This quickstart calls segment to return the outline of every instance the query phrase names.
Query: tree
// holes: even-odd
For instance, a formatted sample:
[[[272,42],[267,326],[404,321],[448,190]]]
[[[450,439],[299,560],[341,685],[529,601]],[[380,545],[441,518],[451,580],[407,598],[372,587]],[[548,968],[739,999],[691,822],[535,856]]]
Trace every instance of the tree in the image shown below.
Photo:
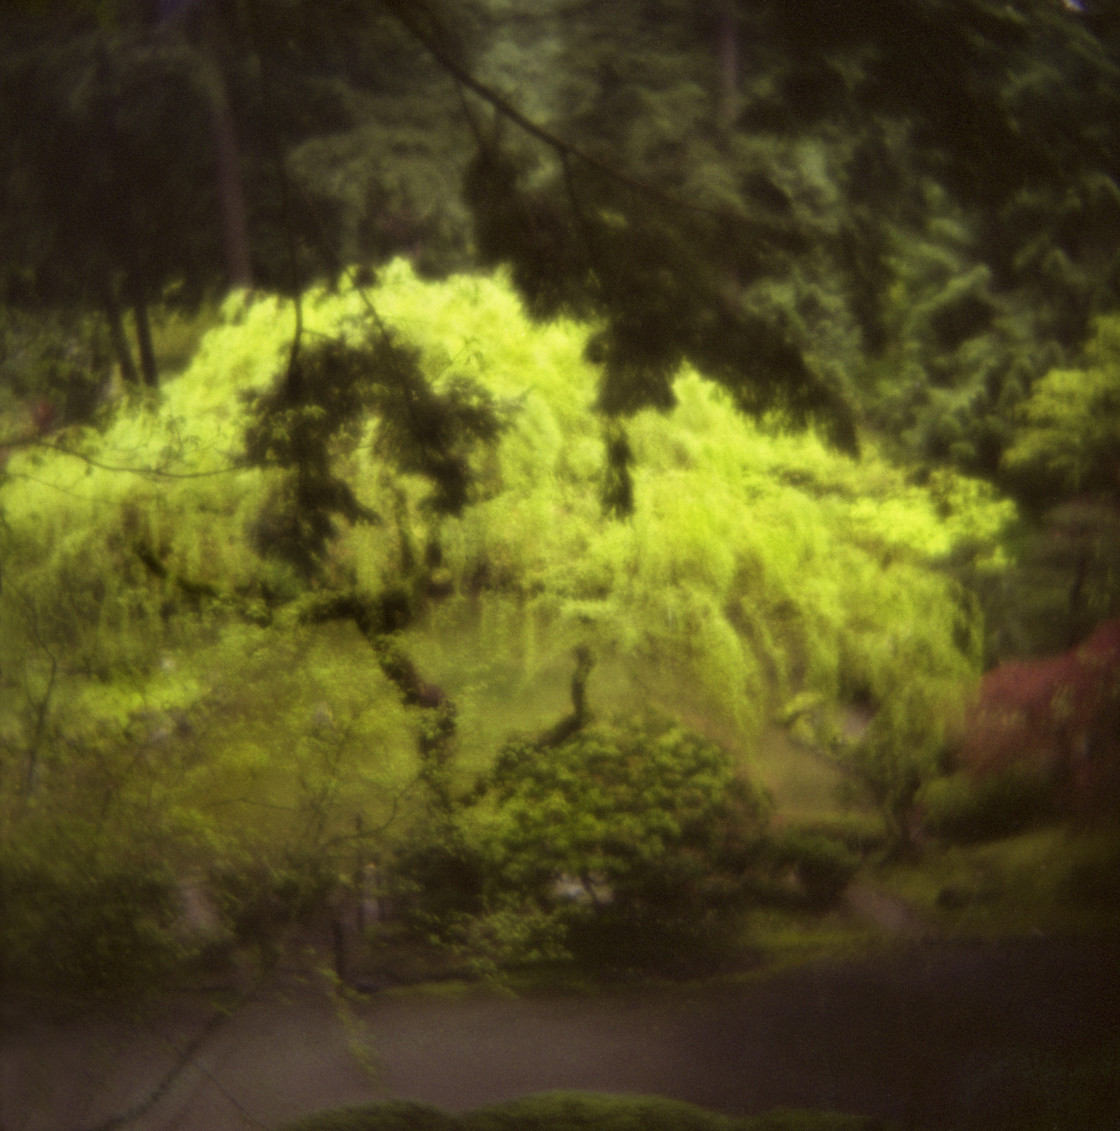
[[[59,41],[47,38],[37,25],[29,25],[0,62],[0,83],[9,112],[2,142],[6,166],[4,184],[6,299],[20,305],[92,308],[103,312],[124,379],[154,385],[158,378],[148,311],[175,287],[182,301],[193,302],[214,279],[217,246],[211,154],[207,140],[208,109],[193,55],[178,44],[131,29],[111,32],[72,30]],[[123,319],[125,309],[132,311],[138,362],[134,358]]]
[[[1120,791],[1120,619],[1101,623],[1085,642],[1061,654],[1003,663],[984,675],[976,702],[972,705],[957,755],[962,765],[980,780],[1015,770],[1040,780],[1062,808],[1086,814],[1114,814]]]
[[[1037,382],[1019,410],[1016,430],[1003,462],[1007,477],[1038,516],[1039,532],[1032,545],[1034,565],[1063,580],[1064,608],[1051,610],[1050,616],[1060,623],[1051,644],[1071,646],[1099,621],[1120,610],[1120,589],[1114,565],[1120,546],[1120,317],[1113,315],[1098,319],[1079,368],[1054,368]]]
[[[479,151],[466,181],[481,257],[509,263],[531,310],[593,312],[602,329],[589,348],[605,372],[599,408],[615,417],[672,400],[667,377],[682,356],[731,389],[748,411],[777,410],[795,422],[813,418],[843,442],[859,409],[924,456],[995,476],[1016,402],[1055,353],[1076,343],[1094,306],[1109,303],[1118,258],[1115,145],[1101,142],[1115,94],[1115,64],[1087,22],[1054,5],[1036,5],[1027,14],[977,0],[962,5],[895,3],[875,8],[743,4],[711,6],[661,0],[648,4],[501,6],[478,4],[483,29],[467,51],[445,48],[449,33],[435,6],[390,8],[460,83],[487,105],[472,115]],[[622,39],[632,46],[623,58],[607,47]],[[1060,80],[1066,72],[1086,77],[1077,87]],[[731,86],[738,112],[727,120]]]
[[[1100,493],[1120,506],[1120,316],[1111,315],[1097,321],[1093,336],[1084,350],[1084,366],[1076,368],[1054,368],[1037,382],[1019,410],[1019,427],[1003,459],[1010,473],[1021,476],[1042,494]]]
[[[211,633],[234,640],[222,672],[322,631],[353,664],[421,766],[410,784],[417,821],[455,816],[456,703],[423,677],[404,637],[447,551],[446,588],[519,601],[516,625],[575,624],[623,662],[656,660],[666,684],[680,671],[745,734],[760,729],[775,701],[803,690],[863,706],[877,718],[850,760],[901,839],[920,782],[938,760],[937,716],[977,664],[976,608],[929,564],[943,562],[970,534],[985,556],[1005,513],[972,484],[939,492],[936,474],[915,484],[874,457],[855,465],[792,449],[783,427],[813,423],[851,447],[862,393],[944,385],[954,418],[973,411],[960,375],[972,371],[999,405],[1029,287],[1019,256],[1055,237],[1047,349],[1065,349],[1113,268],[1108,177],[1115,69],[1072,15],[1040,7],[1037,22],[984,0],[875,8],[684,2],[429,3],[274,0],[219,6],[200,3],[239,136],[258,278],[298,295],[289,341],[284,303],[257,297],[231,304],[198,372],[69,450],[91,471],[78,485],[59,469],[60,451],[12,464],[79,506],[80,522],[20,490],[17,549],[37,616],[55,615],[41,647],[5,639],[25,707],[6,738],[33,780],[44,761],[37,719],[61,703],[88,717],[87,689],[117,728],[101,749],[76,726],[73,744],[116,790],[110,771],[135,774],[137,803],[163,767],[135,722],[146,696],[167,696],[161,644]],[[221,276],[210,71],[187,41],[152,36],[119,5],[98,3],[107,31],[77,19],[56,42],[31,23],[1,61],[20,115],[4,123],[13,294],[44,303],[102,304],[125,366],[123,305],[142,311],[166,285],[194,289]],[[621,949],[628,928],[722,923],[759,809],[704,741],[666,723],[591,724],[580,702],[553,734],[510,749],[478,812],[495,818],[490,851],[523,877],[504,895],[494,866],[492,897],[572,927],[571,940]],[[505,266],[541,327],[535,339],[503,284],[467,276],[427,293],[401,264],[383,271],[386,324],[350,256],[378,259],[436,237],[465,257],[464,208],[450,196],[462,165],[478,263]],[[1051,32],[1064,60],[1105,83],[1092,113],[1029,59]],[[222,748],[247,792],[274,772],[253,725]],[[541,849],[517,823],[559,798],[561,848]],[[120,450],[152,453],[126,492],[92,473],[123,464]],[[159,144],[164,127],[194,167],[174,184]],[[646,409],[679,401],[682,432],[670,436]],[[561,904],[548,888],[559,876],[585,892],[589,905]],[[204,714],[212,675],[175,688]],[[1068,188],[1072,201],[1056,234],[1043,216]],[[492,442],[518,414],[526,424],[508,453]],[[930,457],[965,459],[949,434],[926,447]],[[259,685],[229,715],[264,715]],[[1080,214],[1093,216],[1097,250],[1076,239]],[[686,796],[695,780],[700,798],[681,815],[665,781]],[[985,177],[987,151],[1007,149],[1007,167]],[[184,738],[177,768],[202,776]],[[768,425],[744,432],[731,404]],[[301,294],[311,273],[328,275],[328,289]],[[51,130],[18,129],[38,107]],[[938,84],[920,82],[931,42]],[[896,420],[902,433],[920,410],[905,403]],[[59,776],[80,791],[63,749]],[[450,250],[424,264],[433,271],[455,261]],[[182,233],[165,219],[193,208]],[[883,367],[858,383],[869,354]],[[1003,243],[995,219],[1017,220]],[[34,625],[14,604],[10,624]],[[601,510],[636,522],[599,523]]]
[[[591,351],[605,373],[599,403],[617,440],[623,419],[643,405],[669,404],[674,367],[689,358],[753,412],[777,411],[795,424],[816,421],[846,445],[862,412],[927,455],[995,475],[1013,407],[1054,356],[1078,341],[1089,313],[1109,301],[1117,259],[1115,66],[1101,38],[1111,27],[1097,12],[1084,17],[1046,0],[1019,11],[984,0],[926,5],[899,0],[875,9],[695,2],[498,4],[481,0],[309,4],[265,0],[222,7],[202,0],[177,6],[209,108],[201,143],[218,154],[226,219],[235,215],[229,128],[235,116],[256,276],[293,291],[315,274],[403,251],[434,273],[471,261],[471,239],[456,185],[474,150],[467,190],[481,259],[510,263],[527,302],[542,315],[568,308],[600,320]],[[116,33],[137,20],[138,4],[75,1],[29,9],[93,13]]]

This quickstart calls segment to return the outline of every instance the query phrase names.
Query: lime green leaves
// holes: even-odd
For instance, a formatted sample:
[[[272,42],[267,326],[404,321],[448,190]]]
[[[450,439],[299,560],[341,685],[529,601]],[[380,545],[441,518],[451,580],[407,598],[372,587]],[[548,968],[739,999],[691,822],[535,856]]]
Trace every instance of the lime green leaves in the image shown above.
[[[1098,320],[1095,335],[1087,348],[1084,368],[1054,368],[1036,383],[1021,410],[1021,426],[1004,458],[1009,470],[1047,479],[1064,491],[1101,490],[1120,498],[1120,317],[1112,316]]]

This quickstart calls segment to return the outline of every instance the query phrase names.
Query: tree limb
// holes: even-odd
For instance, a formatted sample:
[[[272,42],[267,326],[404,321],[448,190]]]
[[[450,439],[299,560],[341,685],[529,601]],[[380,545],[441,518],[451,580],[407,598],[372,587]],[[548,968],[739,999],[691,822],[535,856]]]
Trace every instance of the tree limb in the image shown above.
[[[475,77],[449,53],[418,20],[414,0],[381,0],[381,4],[461,87],[468,89],[529,135],[552,149],[566,165],[566,159],[573,159],[648,198],[671,208],[726,219],[743,219],[738,214],[722,208],[714,208],[667,193],[640,179],[628,175],[609,162],[597,157],[563,138],[526,116],[495,90]],[[480,145],[485,144],[474,120],[468,115],[468,121]]]

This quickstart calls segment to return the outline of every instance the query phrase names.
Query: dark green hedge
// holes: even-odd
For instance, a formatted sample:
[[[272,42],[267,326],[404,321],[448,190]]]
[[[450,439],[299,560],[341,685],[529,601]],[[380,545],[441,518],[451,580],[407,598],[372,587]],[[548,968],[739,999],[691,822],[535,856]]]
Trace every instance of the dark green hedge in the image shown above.
[[[784,1110],[749,1118],[733,1118],[672,1099],[573,1092],[552,1092],[502,1102],[456,1116],[426,1105],[404,1102],[388,1102],[335,1110],[308,1116],[284,1127],[281,1131],[891,1131],[891,1125],[869,1118],[831,1113]]]

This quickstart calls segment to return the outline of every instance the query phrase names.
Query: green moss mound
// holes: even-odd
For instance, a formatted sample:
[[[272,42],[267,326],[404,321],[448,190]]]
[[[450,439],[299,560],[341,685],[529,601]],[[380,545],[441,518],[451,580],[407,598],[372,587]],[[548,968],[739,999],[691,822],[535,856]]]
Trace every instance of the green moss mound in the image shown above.
[[[733,1118],[682,1102],[656,1097],[557,1092],[520,1098],[454,1115],[426,1105],[393,1102],[343,1109],[309,1116],[285,1126],[282,1131],[890,1131],[890,1125],[869,1118],[831,1113],[783,1110],[756,1117]]]
[[[281,1131],[459,1131],[462,1119],[429,1105],[396,1101],[343,1108],[314,1114],[285,1125]]]

